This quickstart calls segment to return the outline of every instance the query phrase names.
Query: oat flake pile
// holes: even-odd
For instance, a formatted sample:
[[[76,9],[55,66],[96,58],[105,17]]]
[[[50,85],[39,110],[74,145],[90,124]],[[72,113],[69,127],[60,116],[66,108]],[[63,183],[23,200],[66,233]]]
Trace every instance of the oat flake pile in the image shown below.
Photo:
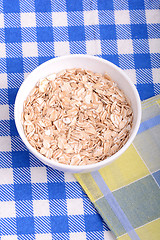
[[[128,139],[132,125],[133,117],[133,113],[130,105],[124,94],[111,79],[107,74],[102,75],[83,69],[68,69],[57,74],[53,74],[39,81],[26,100],[24,104],[24,110],[22,116],[22,120],[25,134],[30,144],[39,152],[46,157],[60,163],[74,165],[85,165],[95,163],[101,161],[117,152],[124,145]]]

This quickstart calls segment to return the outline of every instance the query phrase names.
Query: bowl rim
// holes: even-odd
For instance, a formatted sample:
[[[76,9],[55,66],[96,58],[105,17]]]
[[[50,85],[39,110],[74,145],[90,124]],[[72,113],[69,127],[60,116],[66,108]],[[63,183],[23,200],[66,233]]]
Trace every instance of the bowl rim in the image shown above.
[[[26,78],[21,85],[16,96],[14,109],[14,113],[15,123],[19,134],[22,140],[29,150],[31,152],[41,161],[45,164],[57,169],[61,169],[62,171],[81,172],[85,171],[88,172],[93,170],[94,169],[99,169],[109,164],[113,161],[117,159],[121,154],[125,152],[131,144],[136,136],[140,125],[141,119],[141,101],[137,90],[131,79],[128,76],[123,70],[114,64],[109,61],[96,56],[81,54],[73,54],[71,55],[67,55],[53,58],[43,63],[33,70]],[[57,61],[69,59],[73,59],[71,58],[83,58],[93,60],[93,59],[98,61],[102,63],[108,64],[108,66],[112,66],[115,70],[121,73],[130,86],[131,86],[135,96],[137,108],[137,119],[135,123],[134,129],[125,145],[117,152],[110,157],[107,158],[100,162],[87,165],[78,166],[72,165],[68,165],[56,162],[47,158],[41,154],[34,148],[30,145],[25,135],[22,131],[20,127],[21,123],[19,120],[18,115],[18,104],[20,96],[21,91],[22,92],[25,85],[29,76],[30,76],[36,71],[37,71],[43,67],[47,66],[49,63]]]

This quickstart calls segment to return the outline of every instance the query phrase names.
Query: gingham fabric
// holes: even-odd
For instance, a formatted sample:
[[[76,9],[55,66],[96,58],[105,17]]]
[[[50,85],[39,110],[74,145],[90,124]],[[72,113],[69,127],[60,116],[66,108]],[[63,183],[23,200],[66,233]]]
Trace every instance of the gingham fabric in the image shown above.
[[[28,74],[40,64],[54,57],[70,54],[85,54],[96,55],[112,62],[121,67],[131,78],[138,90],[142,100],[157,95],[160,91],[160,82],[159,78],[160,72],[160,30],[159,1],[151,0],[83,0],[0,0],[0,185],[0,236],[2,240],[47,239],[69,239],[73,240],[84,239],[110,239],[108,228],[72,175],[62,173],[45,166],[28,151],[22,142],[16,130],[14,119],[14,107],[15,97],[20,86]]]
[[[76,174],[77,179],[80,183],[109,227],[112,229],[119,240],[130,240],[128,239],[137,240],[156,240],[160,239],[160,161],[160,95],[157,96],[143,102],[142,107],[143,112],[141,125],[137,135],[132,145],[128,148],[124,154],[113,163],[95,172],[84,174]]]

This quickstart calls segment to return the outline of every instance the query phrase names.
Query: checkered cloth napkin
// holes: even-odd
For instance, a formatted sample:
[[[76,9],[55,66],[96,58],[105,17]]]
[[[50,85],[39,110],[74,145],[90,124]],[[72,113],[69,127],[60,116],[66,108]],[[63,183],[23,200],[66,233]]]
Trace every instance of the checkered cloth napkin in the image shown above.
[[[74,177],[70,174],[63,173],[45,166],[28,151],[22,142],[16,130],[14,119],[14,107],[15,97],[20,86],[28,74],[40,64],[54,57],[70,54],[85,54],[96,55],[112,62],[122,68],[130,77],[136,86],[142,100],[157,95],[160,91],[160,46],[160,24],[159,1],[153,0],[83,0],[0,0],[0,219],[0,239],[5,240],[30,240],[34,239],[38,240],[65,239],[77,240],[90,239],[94,240],[109,239],[109,233],[108,228]],[[111,190],[122,187],[122,180],[117,180],[118,172],[115,172]],[[148,174],[144,165],[144,177]],[[136,166],[136,171],[143,175]],[[152,156],[157,152],[154,148]],[[152,168],[151,173],[157,171]],[[150,202],[149,209],[153,206]],[[131,147],[129,151],[134,151]]]
[[[143,112],[142,117],[142,122],[138,134],[133,143],[120,158],[113,163],[95,172],[84,174],[76,174],[77,179],[107,224],[114,232],[116,236],[121,236],[117,239],[124,240],[132,239],[135,240],[160,239],[160,169],[160,95],[157,96],[143,102],[142,105]]]

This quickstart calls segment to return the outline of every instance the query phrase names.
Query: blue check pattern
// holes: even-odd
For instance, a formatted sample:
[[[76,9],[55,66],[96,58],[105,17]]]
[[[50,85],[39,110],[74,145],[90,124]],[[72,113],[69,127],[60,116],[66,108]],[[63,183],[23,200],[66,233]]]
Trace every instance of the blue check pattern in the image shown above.
[[[39,65],[52,58],[69,54],[85,54],[96,55],[112,62],[122,68],[130,77],[136,86],[142,101],[160,93],[160,18],[159,1],[153,0],[72,0],[0,0],[0,185],[0,202],[1,206],[0,217],[0,236],[1,240],[48,239],[75,239],[106,239],[108,228],[90,202],[78,183],[71,174],[63,173],[45,166],[28,151],[22,142],[15,127],[14,116],[14,104],[17,91],[28,74]]]

